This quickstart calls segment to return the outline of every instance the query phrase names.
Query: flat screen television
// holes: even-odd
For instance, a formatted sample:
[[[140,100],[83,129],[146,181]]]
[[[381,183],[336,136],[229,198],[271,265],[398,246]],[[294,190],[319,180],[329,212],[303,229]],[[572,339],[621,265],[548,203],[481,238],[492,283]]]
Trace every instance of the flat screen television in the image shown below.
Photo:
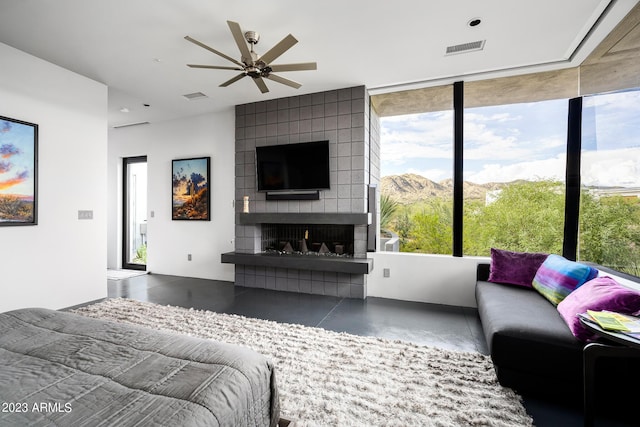
[[[258,191],[275,192],[285,192],[321,190],[330,188],[329,141],[316,141],[314,142],[256,147],[256,167]]]

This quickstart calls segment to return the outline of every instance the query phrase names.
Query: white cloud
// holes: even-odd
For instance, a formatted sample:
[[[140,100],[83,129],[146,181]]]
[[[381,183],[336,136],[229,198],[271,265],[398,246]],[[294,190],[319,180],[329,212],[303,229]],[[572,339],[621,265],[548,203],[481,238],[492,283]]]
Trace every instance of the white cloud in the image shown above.
[[[640,187],[640,149],[626,149],[591,152],[583,152],[581,163],[581,184],[587,186],[607,186]],[[566,155],[562,154],[550,159],[535,161],[520,162],[506,165],[495,162],[483,165],[483,169],[477,172],[465,171],[464,179],[476,183],[499,182],[508,182],[520,179],[526,180],[549,179],[564,181],[566,166]]]
[[[448,147],[436,146],[431,146],[413,142],[399,142],[391,144],[383,144],[381,148],[381,158],[386,162],[394,164],[402,164],[411,159],[415,159],[419,158],[424,159],[453,159],[453,148],[451,143]]]
[[[564,138],[557,136],[543,137],[534,141],[524,138],[517,126],[517,122],[522,120],[521,116],[505,113],[488,114],[468,113],[465,116],[464,130],[465,136],[465,158],[474,160],[489,159],[496,161],[521,161],[525,159],[539,159],[549,155],[547,150],[565,146]],[[429,114],[419,114],[404,116],[396,116],[383,119],[381,154],[383,161],[395,165],[402,165],[410,159],[424,159],[428,161],[435,159],[451,159],[453,155],[453,129],[451,112],[442,112]],[[512,128],[507,124],[514,121]]]
[[[581,161],[582,175],[581,179],[583,185],[594,186],[611,186],[640,187],[640,148],[630,148],[632,149],[598,151],[584,152]]]
[[[490,114],[481,114],[467,111],[465,114],[465,122],[489,122],[493,123],[497,122],[502,123],[521,120],[522,116],[518,115],[514,115],[510,113],[506,112]]]
[[[540,110],[536,103],[481,109],[475,109],[465,112],[464,133],[465,179],[476,183],[495,182],[507,182],[519,179],[565,179],[566,114],[563,105],[555,104]],[[584,185],[619,186],[640,186],[640,116],[637,111],[640,104],[640,91],[608,95],[585,99],[587,127],[589,123],[589,105],[595,105],[595,130],[597,134],[597,151],[584,151],[582,157],[582,180]],[[453,115],[451,111],[382,118],[381,161],[396,173],[417,173],[435,181],[452,177],[452,170],[447,170],[444,161],[453,161]],[[584,150],[591,149],[587,141]],[[474,166],[483,168],[480,170],[471,170]]]
[[[485,164],[482,170],[478,172],[471,172],[465,173],[464,180],[476,183],[501,182],[510,182],[516,180],[528,180],[551,179],[564,181],[565,173],[566,156],[563,154],[553,158],[544,160],[520,162],[507,165],[497,163]]]
[[[452,116],[450,112],[424,115],[397,116],[383,119],[382,133],[381,156],[384,162],[395,164],[402,164],[411,159],[440,159],[453,157],[453,137]]]

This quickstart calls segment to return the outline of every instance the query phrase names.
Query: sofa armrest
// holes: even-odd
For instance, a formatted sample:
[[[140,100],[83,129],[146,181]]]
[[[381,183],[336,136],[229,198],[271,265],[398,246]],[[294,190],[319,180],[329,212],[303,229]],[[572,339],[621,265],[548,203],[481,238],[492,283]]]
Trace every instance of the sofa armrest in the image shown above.
[[[487,281],[490,273],[490,264],[486,263],[479,263],[477,267],[477,278],[476,276],[477,281]]]

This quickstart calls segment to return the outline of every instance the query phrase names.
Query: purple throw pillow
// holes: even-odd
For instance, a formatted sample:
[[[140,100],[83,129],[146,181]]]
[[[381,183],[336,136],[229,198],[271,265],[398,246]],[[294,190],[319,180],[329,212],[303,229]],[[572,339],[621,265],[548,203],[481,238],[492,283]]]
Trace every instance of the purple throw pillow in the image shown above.
[[[546,259],[549,254],[539,253],[515,252],[499,249],[491,248],[491,257],[490,272],[488,281],[496,283],[511,284],[530,288],[537,271],[541,265]]]
[[[600,311],[605,310],[617,312],[624,314],[633,314],[640,310],[640,291],[629,288],[620,284],[610,277],[602,276],[589,281],[571,293],[557,305],[557,310],[570,329],[573,334],[578,340],[586,342],[594,339],[595,335],[588,331],[581,323],[577,315],[588,310]]]

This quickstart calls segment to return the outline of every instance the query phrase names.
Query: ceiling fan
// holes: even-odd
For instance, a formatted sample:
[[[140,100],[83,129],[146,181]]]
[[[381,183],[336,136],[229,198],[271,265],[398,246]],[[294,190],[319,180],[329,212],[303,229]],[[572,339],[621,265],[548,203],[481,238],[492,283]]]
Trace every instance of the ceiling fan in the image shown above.
[[[318,65],[314,62],[289,64],[273,64],[271,63],[299,41],[289,34],[272,48],[262,55],[258,55],[254,50],[254,46],[258,43],[260,35],[254,31],[248,31],[243,34],[239,24],[232,21],[227,21],[229,27],[241,54],[241,60],[239,61],[214,49],[207,45],[189,36],[185,36],[185,39],[237,65],[237,67],[208,65],[186,64],[192,68],[231,70],[241,71],[241,73],[221,84],[220,87],[225,87],[247,76],[251,77],[261,92],[265,93],[269,91],[264,79],[268,79],[297,89],[301,87],[300,83],[284,78],[272,73],[277,72],[312,70],[316,70]]]

